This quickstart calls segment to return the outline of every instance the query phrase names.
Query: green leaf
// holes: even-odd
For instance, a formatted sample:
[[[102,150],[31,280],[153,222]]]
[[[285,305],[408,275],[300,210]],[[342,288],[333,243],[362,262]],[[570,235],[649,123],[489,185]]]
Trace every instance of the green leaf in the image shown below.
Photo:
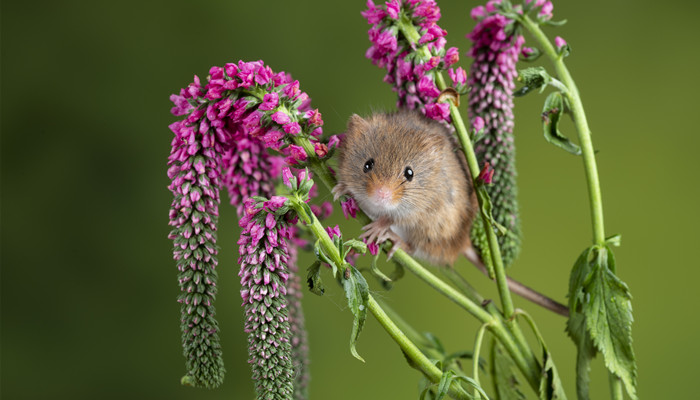
[[[491,350],[491,363],[490,361],[492,379],[498,400],[522,400],[526,399],[525,395],[521,392],[519,387],[520,383],[514,371],[516,367],[514,362],[506,352],[501,343],[493,339]]]
[[[539,89],[541,94],[550,82],[552,78],[543,67],[530,67],[519,71],[519,74],[517,80],[523,83],[523,87],[513,93],[515,97],[523,96],[534,90]]]
[[[449,388],[454,376],[454,371],[448,371],[443,373],[440,381],[438,385],[438,389],[437,394],[435,400],[441,400],[448,394]]]
[[[369,295],[369,289],[366,281],[360,272],[349,264],[346,264],[347,269],[350,273],[345,275],[342,281],[349,307],[354,316],[353,325],[350,342],[350,349],[353,356],[364,363],[364,359],[358,353],[356,349],[356,342],[363,327],[367,313],[367,306]]]
[[[564,103],[562,95],[560,92],[553,92],[546,98],[542,114],[544,135],[546,140],[551,143],[575,155],[580,155],[581,151],[580,147],[561,134],[558,127],[559,121],[561,116],[564,111]]]
[[[329,264],[331,266],[334,276],[337,276],[338,271],[338,267],[325,253],[322,248],[319,239],[314,244],[314,253],[317,259],[322,262]]]
[[[586,320],[587,330],[596,349],[603,354],[606,367],[623,381],[628,394],[632,399],[636,399],[636,363],[632,344],[631,327],[633,319],[630,293],[627,285],[614,274],[615,268],[615,261],[613,253],[608,246],[594,248],[591,263],[592,278],[583,289],[589,297],[582,305],[582,312]]]
[[[320,270],[321,262],[317,261],[308,268],[307,278],[307,282],[309,290],[313,293],[319,296],[323,296],[325,289],[320,276]]]
[[[473,379],[464,375],[460,374],[459,374],[455,377],[455,381],[462,381],[468,385],[472,386],[478,393],[476,398],[479,399],[478,395],[482,396],[481,398],[486,399],[484,400],[489,400],[489,397],[480,385]]]
[[[556,21],[548,20],[542,23],[545,25],[554,26],[559,27],[557,26],[562,26],[567,23],[567,20],[565,18],[564,20]]]
[[[350,250],[353,249],[360,254],[365,254],[367,250],[367,246],[364,242],[354,239],[352,239],[347,241],[343,244],[343,248],[342,259],[345,259]]]
[[[446,352],[444,347],[439,339],[435,335],[430,332],[424,332],[423,335],[428,341],[435,350],[437,351],[444,357]]]
[[[539,396],[541,400],[564,400],[567,398],[562,386],[557,370],[550,353],[542,336],[533,319],[525,312],[519,309],[518,315],[523,316],[532,329],[542,348],[543,356],[542,355],[543,364],[543,368],[540,381]]]
[[[542,377],[540,383],[540,388],[539,392],[541,400],[565,400],[566,396],[563,390],[562,384],[559,377],[554,363],[549,352],[542,342],[543,346],[543,358],[544,364]]]
[[[391,284],[392,280],[381,271],[377,266],[377,261],[381,252],[371,258],[370,271],[373,276],[377,277],[380,281],[383,287],[387,288],[391,288]]]
[[[616,234],[611,236],[610,236],[605,239],[605,244],[610,245],[617,247],[621,246],[621,234]]]

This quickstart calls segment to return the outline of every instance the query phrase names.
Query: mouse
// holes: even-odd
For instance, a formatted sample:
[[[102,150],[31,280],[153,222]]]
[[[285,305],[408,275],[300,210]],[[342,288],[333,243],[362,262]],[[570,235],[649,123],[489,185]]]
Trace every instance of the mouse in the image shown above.
[[[453,134],[440,122],[429,119],[417,110],[400,109],[393,112],[378,112],[364,118],[356,114],[350,117],[345,134],[338,148],[337,184],[332,191],[336,199],[343,195],[351,196],[373,221],[363,227],[364,233],[359,237],[378,244],[390,239],[393,243],[389,258],[399,247],[411,255],[437,265],[452,265],[461,254],[471,258],[475,256],[469,233],[478,208],[477,199],[465,158]]]

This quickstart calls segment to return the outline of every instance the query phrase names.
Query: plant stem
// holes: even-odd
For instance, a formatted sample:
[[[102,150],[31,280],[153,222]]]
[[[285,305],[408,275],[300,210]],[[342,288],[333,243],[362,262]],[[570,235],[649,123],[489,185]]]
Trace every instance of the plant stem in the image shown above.
[[[611,400],[623,400],[623,396],[622,383],[621,379],[611,372],[609,372],[609,380],[611,396]]]
[[[484,334],[486,329],[489,326],[485,324],[481,326],[477,334],[475,341],[473,359],[473,378],[478,385],[481,386],[479,378],[479,364],[480,352]],[[477,391],[477,398],[480,398]]]
[[[523,16],[521,20],[522,24],[527,29],[542,48],[543,52],[549,57],[553,64],[558,77],[568,90],[563,92],[569,101],[573,120],[578,134],[579,141],[582,151],[582,155],[588,187],[594,240],[594,244],[603,245],[605,240],[602,199],[594,150],[591,138],[591,134],[578,90],[566,66],[563,61],[563,57],[556,52],[555,48],[538,25],[527,16]]]
[[[433,364],[421,351],[397,326],[370,294],[368,297],[367,307],[372,314],[392,338],[399,346],[407,358],[410,359],[414,366],[418,369],[429,379],[435,383],[439,383],[442,378],[442,371]],[[304,209],[300,204],[301,199],[291,199],[294,210],[298,213],[301,220],[305,222],[313,234],[319,241],[322,248],[326,255],[330,257],[336,265],[341,266],[345,264],[338,250],[331,239],[318,220],[314,215],[307,215]],[[449,393],[454,399],[469,399],[472,397],[457,383],[453,382],[450,386]],[[341,269],[337,269],[336,274],[342,274]],[[336,279],[340,278],[336,275]]]

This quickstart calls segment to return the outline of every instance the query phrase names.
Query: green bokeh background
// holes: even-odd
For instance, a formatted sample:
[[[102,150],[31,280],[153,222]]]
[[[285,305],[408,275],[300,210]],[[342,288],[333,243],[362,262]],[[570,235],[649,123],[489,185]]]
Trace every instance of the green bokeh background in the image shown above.
[[[326,132],[341,132],[349,115],[394,107],[394,95],[381,80],[383,73],[364,58],[368,26],[359,14],[365,2],[288,1],[179,1],[123,2],[52,1],[3,1],[1,11],[1,129],[2,234],[1,269],[1,394],[4,399],[88,398],[253,399],[237,278],[237,222],[232,207],[221,207],[218,313],[227,374],[223,387],[210,391],[180,387],[179,379],[185,371],[180,347],[178,289],[166,216],[171,197],[165,172],[171,134],[168,96],[190,82],[194,73],[204,78],[210,66],[237,60],[264,59],[273,69],[291,71],[323,113]],[[693,398],[698,355],[697,289],[698,165],[698,47],[700,5],[690,1],[560,1],[555,2],[555,15],[571,22],[546,32],[566,38],[573,51],[567,62],[581,91],[593,133],[601,177],[607,234],[622,233],[624,246],[616,250],[619,276],[628,283],[634,296],[634,334],[641,398]],[[522,254],[510,272],[515,277],[563,301],[572,264],[592,238],[582,161],[544,142],[538,119],[544,97],[534,94],[516,101],[519,182],[524,238]],[[331,284],[326,297],[305,296],[304,303],[311,345],[313,399],[417,399],[419,373],[408,367],[399,350],[371,317],[357,345],[367,364],[354,360],[347,349],[352,319],[339,290]],[[408,274],[391,292],[376,292],[420,330],[434,331],[450,350],[471,349],[478,325],[475,320]],[[570,399],[574,397],[574,346],[564,334],[564,319],[515,300],[535,317],[554,355]],[[467,13],[475,1],[439,1],[450,46],[460,46],[463,66],[468,66],[466,33],[474,26]],[[599,357],[594,364],[592,399],[608,398],[607,379]],[[463,261],[457,265],[484,294],[497,299],[493,286]],[[360,228],[351,222],[344,232],[354,234]],[[299,264],[311,263],[306,255]]]

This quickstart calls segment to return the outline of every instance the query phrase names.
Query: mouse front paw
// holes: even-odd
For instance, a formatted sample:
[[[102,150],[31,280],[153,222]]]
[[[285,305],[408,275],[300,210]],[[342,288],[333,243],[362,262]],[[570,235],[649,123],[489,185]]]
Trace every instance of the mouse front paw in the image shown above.
[[[410,253],[410,249],[407,243],[402,240],[398,234],[391,230],[392,221],[386,218],[381,218],[366,225],[362,228],[365,232],[359,236],[362,239],[366,239],[368,243],[377,242],[375,243],[380,244],[390,239],[394,244],[391,249],[387,254],[387,259],[390,259],[398,248],[401,248]]]

